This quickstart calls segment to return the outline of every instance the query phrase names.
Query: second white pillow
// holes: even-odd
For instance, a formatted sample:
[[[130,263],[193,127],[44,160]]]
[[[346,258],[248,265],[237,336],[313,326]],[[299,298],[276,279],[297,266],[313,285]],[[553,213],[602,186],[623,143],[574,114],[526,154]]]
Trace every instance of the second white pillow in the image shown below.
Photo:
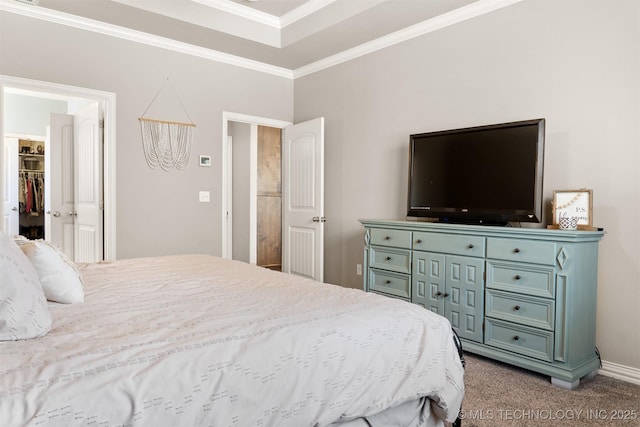
[[[82,277],[75,264],[67,258],[65,254],[53,245],[43,240],[36,240],[34,241],[22,242],[19,246],[32,263],[38,275],[47,300],[56,302],[69,304],[83,302],[84,300],[84,293]]]

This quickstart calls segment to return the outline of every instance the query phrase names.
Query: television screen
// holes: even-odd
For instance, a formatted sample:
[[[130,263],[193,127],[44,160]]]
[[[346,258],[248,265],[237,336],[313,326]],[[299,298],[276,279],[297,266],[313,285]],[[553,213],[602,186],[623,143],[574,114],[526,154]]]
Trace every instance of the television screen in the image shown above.
[[[544,148],[544,118],[524,121],[410,135],[409,193],[408,198],[408,216],[434,217],[444,221],[478,223],[504,223],[512,221],[540,222],[542,214],[542,188]]]

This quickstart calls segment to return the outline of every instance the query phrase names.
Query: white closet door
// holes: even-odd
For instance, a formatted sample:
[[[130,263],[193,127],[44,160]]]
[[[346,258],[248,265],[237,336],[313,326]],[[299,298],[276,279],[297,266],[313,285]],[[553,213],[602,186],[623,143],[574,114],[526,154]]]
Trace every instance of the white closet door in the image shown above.
[[[97,101],[78,112],[74,118],[74,196],[76,220],[75,225],[74,242],[75,254],[74,258],[76,262],[95,262],[103,259],[103,220],[102,145],[102,131],[100,127],[100,110]]]
[[[45,240],[49,241],[61,249],[70,259],[74,259],[74,225],[75,221],[74,192],[74,119],[72,115],[53,113],[50,116],[50,124],[45,149]]]

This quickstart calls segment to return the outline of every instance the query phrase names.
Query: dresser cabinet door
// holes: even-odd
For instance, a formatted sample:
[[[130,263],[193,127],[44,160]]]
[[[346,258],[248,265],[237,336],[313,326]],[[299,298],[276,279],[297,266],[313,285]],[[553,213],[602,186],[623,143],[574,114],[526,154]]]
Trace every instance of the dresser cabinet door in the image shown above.
[[[445,255],[425,252],[414,251],[413,268],[413,302],[441,315],[446,316],[445,309],[445,284],[446,276]]]
[[[483,342],[483,334],[482,327],[484,311],[484,275],[485,261],[481,259],[457,256],[447,256],[446,261],[447,272],[446,277],[446,303],[447,316],[460,337],[479,342]]]
[[[484,260],[482,259],[425,252],[414,251],[413,256],[412,282],[413,288],[412,302],[419,304],[430,310],[446,317],[451,323],[460,337],[479,342],[483,342],[483,335],[482,328],[484,305]]]

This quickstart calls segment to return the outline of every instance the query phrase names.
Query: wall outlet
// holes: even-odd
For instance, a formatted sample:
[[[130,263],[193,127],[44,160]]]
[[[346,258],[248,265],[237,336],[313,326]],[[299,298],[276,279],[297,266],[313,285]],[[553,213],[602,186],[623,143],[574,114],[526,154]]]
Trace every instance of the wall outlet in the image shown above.
[[[210,202],[210,192],[208,191],[200,191],[199,194],[199,202]]]
[[[356,267],[356,275],[358,276],[362,276],[362,264],[357,264]]]

